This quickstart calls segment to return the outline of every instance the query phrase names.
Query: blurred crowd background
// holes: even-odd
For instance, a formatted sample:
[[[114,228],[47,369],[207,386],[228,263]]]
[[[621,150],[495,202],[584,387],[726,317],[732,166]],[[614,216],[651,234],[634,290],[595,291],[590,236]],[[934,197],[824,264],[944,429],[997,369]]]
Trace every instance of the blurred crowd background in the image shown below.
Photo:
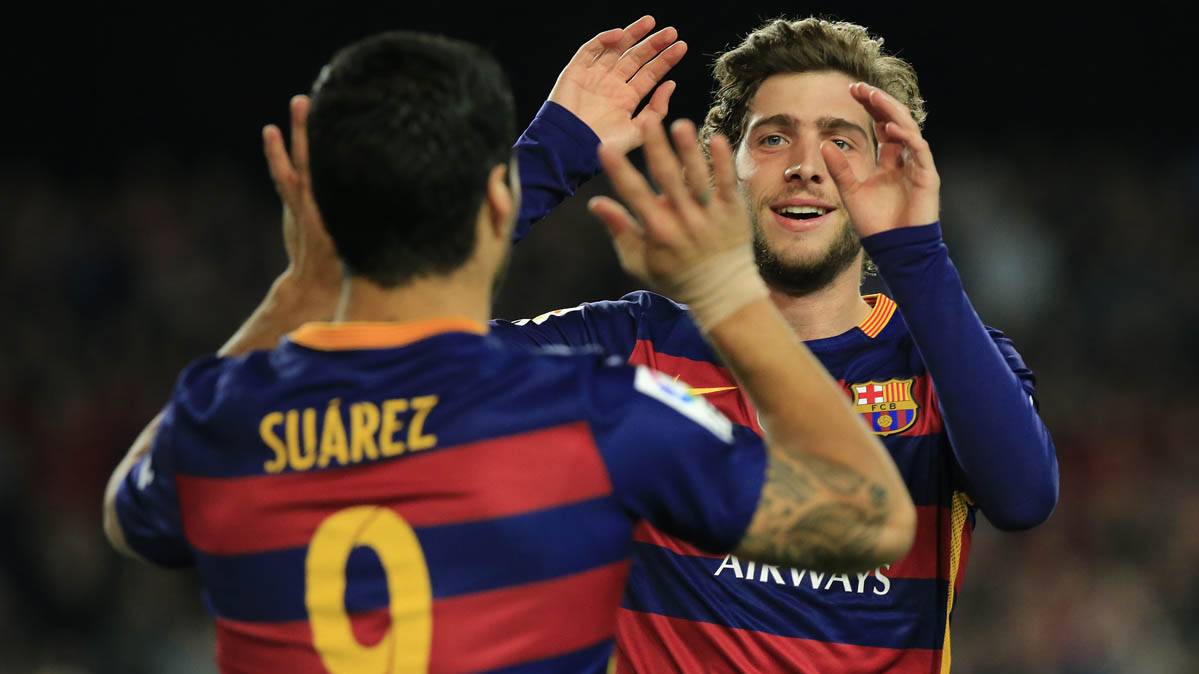
[[[178,371],[192,358],[216,350],[248,315],[283,265],[277,204],[259,152],[260,125],[284,122],[289,95],[304,91],[337,46],[386,27],[434,30],[485,44],[510,72],[522,120],[531,119],[568,57],[589,36],[649,12],[679,29],[692,48],[673,76],[680,84],[670,116],[703,117],[712,58],[764,19],[795,9],[752,5],[705,11],[659,4],[627,7],[494,7],[442,15],[399,8],[352,13],[298,9],[189,16],[105,13],[17,36],[4,78],[5,138],[0,144],[0,284],[6,321],[0,343],[0,673],[213,672],[212,635],[192,573],[153,570],[118,558],[103,541],[99,506],[105,480],[134,437],[165,400]],[[953,631],[954,672],[1076,674],[1199,672],[1199,448],[1193,440],[1199,406],[1199,263],[1199,136],[1184,99],[1194,65],[1182,23],[1147,4],[1127,15],[1072,17],[1005,9],[982,16],[841,5],[807,9],[865,24],[916,66],[931,113],[926,128],[943,180],[945,236],[981,316],[1010,334],[1039,378],[1042,410],[1058,446],[1062,478],[1061,505],[1046,526],[1019,534],[998,533],[981,516]],[[585,197],[607,189],[599,178],[545,221],[518,248],[496,315],[514,319],[635,289],[620,271],[602,230],[584,211]]]

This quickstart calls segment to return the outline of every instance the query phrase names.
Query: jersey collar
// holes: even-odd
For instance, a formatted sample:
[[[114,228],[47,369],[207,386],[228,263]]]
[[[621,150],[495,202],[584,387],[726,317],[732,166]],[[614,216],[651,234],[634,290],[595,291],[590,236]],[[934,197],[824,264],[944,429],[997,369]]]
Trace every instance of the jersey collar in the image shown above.
[[[455,332],[461,333],[486,334],[487,328],[476,321],[464,318],[445,318],[410,322],[343,322],[339,323],[317,322],[307,323],[288,335],[290,341],[299,345],[318,350],[329,351],[394,348],[401,347],[440,334]]]
[[[871,339],[876,338],[889,323],[897,308],[896,303],[888,297],[880,293],[868,295],[862,297],[872,308],[871,312],[857,327]]]

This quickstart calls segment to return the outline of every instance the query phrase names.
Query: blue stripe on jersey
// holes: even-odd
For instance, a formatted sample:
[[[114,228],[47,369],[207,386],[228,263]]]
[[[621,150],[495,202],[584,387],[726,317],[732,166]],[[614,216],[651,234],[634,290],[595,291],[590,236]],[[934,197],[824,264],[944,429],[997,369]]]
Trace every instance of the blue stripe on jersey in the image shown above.
[[[562,655],[494,670],[489,670],[484,674],[558,674],[565,672],[584,674],[601,674],[605,672],[613,649],[613,641],[609,639],[594,646],[588,647]]]
[[[488,521],[415,529],[428,565],[434,598],[449,597],[559,577],[596,568],[627,558],[630,553],[631,524],[610,496],[577,504]],[[307,619],[304,601],[306,547],[286,550],[228,556],[197,553],[197,568],[206,582],[206,602],[217,617],[243,621],[272,622]],[[387,583],[374,554],[355,552],[347,562],[347,611],[356,612],[386,607],[388,599]],[[553,557],[543,554],[548,541],[556,548]]]
[[[631,610],[767,633],[779,636],[884,648],[941,648],[945,626],[926,617],[944,614],[949,584],[945,580],[890,579],[890,590],[883,596],[873,595],[869,583],[863,594],[845,591],[839,581],[829,590],[812,590],[806,573],[799,587],[793,587],[789,569],[779,569],[784,585],[776,585],[768,575],[768,582],[738,579],[726,570],[719,579],[713,576],[723,560],[682,556],[653,545],[638,543],[622,606]],[[857,587],[856,573],[847,575],[853,590]],[[829,584],[830,574],[825,574],[822,585]]]

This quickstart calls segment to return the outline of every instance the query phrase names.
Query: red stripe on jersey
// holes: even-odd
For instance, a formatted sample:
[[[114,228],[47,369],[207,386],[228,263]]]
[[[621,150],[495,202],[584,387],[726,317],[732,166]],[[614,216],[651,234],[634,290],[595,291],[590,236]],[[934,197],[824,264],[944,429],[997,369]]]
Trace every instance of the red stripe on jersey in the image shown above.
[[[918,403],[917,418],[914,425],[905,431],[902,435],[934,435],[942,433],[944,428],[942,419],[936,397],[935,388],[930,376],[926,374],[915,377],[912,386],[912,398]]]
[[[948,533],[951,521],[949,509],[936,506],[917,506],[917,527],[913,545],[908,555],[891,565],[887,573],[888,578],[924,579],[939,578],[948,579],[948,569],[938,570],[938,540],[949,540]],[[725,556],[705,552],[690,544],[665,534],[644,520],[634,531],[634,541],[650,544],[670,551],[679,555],[720,559]],[[963,538],[963,560],[968,548],[969,524]]]
[[[941,651],[925,649],[894,649],[857,646],[779,636],[621,609],[617,634],[617,674],[651,674],[683,672],[726,673],[773,672],[785,671],[800,674],[888,672],[902,674],[927,674],[938,671]]]
[[[632,364],[644,365],[679,378],[689,386],[697,388],[713,388],[738,385],[727,369],[707,361],[698,361],[683,357],[657,352],[653,343],[648,340],[637,340],[628,362]]]
[[[687,556],[721,558],[725,556],[706,552],[684,541],[669,536],[656,529],[647,521],[643,520],[634,531],[634,541],[651,544],[671,551],[676,554]]]
[[[948,569],[939,569],[939,541],[949,541],[949,531],[951,524],[951,514],[949,508],[937,506],[916,506],[917,522],[915,537],[911,550],[905,557],[892,564],[886,574],[890,578],[924,579],[937,578],[948,580]]]
[[[614,636],[616,615],[630,562],[622,561],[568,577],[434,601],[433,671],[471,671],[488,670],[551,657],[594,645]]]
[[[762,434],[756,413],[728,370],[711,362],[693,360],[655,351],[653,343],[647,340],[638,340],[628,360],[630,364],[643,365],[677,378],[692,388],[710,388],[735,387],[727,391],[717,392],[703,396],[732,422],[753,429],[756,433]]]
[[[605,466],[585,421],[436,450],[399,459],[330,470],[230,478],[211,478],[177,475],[181,514],[188,540],[198,549],[209,554],[239,554],[305,546],[322,519],[343,508],[369,503],[390,507],[414,527],[498,518],[597,498],[611,493],[612,487]],[[320,499],[319,506],[312,506],[314,495]]]
[[[430,672],[489,670],[552,657],[589,647],[613,636],[617,609],[630,564],[620,562],[561,578],[433,601],[433,640],[430,657]],[[312,631],[308,622],[253,623],[216,618],[217,660],[223,674],[262,672],[287,672],[291,674],[324,674],[326,670],[312,645]],[[379,623],[389,624],[387,608],[353,616],[357,633],[379,634]]]
[[[284,671],[290,674],[328,674],[312,646],[313,640],[311,628],[307,621],[294,621],[275,623],[260,623],[229,620],[217,617],[215,621],[217,666],[222,674],[249,674],[272,671]]]

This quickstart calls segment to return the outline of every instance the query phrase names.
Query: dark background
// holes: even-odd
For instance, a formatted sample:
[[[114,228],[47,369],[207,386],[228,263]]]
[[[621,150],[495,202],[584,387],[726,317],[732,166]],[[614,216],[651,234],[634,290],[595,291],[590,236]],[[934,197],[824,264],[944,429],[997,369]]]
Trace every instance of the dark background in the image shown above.
[[[34,16],[5,9],[0,79],[0,279],[6,323],[0,340],[0,672],[212,672],[212,635],[191,574],[161,572],[120,560],[105,545],[98,521],[102,484],[138,431],[165,400],[176,373],[192,358],[216,349],[251,311],[283,265],[276,201],[261,157],[260,128],[266,122],[285,123],[288,97],[304,91],[338,46],[391,27],[435,31],[487,45],[509,72],[521,120],[530,120],[570,55],[588,37],[648,12],[680,30],[691,51],[672,75],[679,83],[670,115],[702,119],[709,98],[711,60],[767,17],[814,13],[863,23],[917,68],[930,114],[926,130],[943,177],[945,235],[981,316],[1010,334],[1039,376],[1043,412],[1059,445],[1062,501],[1050,523],[1032,532],[1004,535],[980,521],[953,632],[954,672],[1189,672],[1199,667],[1194,635],[1199,624],[1199,498],[1195,441],[1199,269],[1194,261],[1199,193],[1199,134],[1196,130],[1194,30],[1181,14],[1147,2],[1112,10],[995,5],[942,8],[844,3],[800,9],[744,3],[700,10],[697,5],[462,5],[357,7],[333,2],[318,10],[284,5],[219,9],[206,5],[89,11],[42,5]],[[516,318],[632,290],[582,199],[605,188],[596,179],[520,244],[496,315]]]

